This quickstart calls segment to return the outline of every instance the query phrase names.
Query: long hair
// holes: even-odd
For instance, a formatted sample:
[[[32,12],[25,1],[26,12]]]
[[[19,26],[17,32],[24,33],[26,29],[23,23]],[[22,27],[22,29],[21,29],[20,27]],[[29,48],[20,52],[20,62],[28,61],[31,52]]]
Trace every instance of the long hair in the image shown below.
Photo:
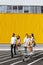
[[[15,33],[13,33],[12,36],[13,38],[15,35]]]

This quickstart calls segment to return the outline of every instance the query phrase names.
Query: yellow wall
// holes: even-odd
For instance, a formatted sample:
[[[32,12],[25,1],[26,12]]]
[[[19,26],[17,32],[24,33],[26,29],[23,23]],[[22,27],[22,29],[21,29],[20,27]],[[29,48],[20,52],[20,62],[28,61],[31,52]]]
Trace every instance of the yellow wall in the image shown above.
[[[30,34],[33,33],[34,33],[35,39],[37,43],[43,43],[43,14],[0,14],[0,43],[9,43],[10,42],[10,38],[11,38],[13,32],[16,33],[17,36],[19,34],[21,36],[21,40],[23,43],[23,38],[24,38],[26,33]]]

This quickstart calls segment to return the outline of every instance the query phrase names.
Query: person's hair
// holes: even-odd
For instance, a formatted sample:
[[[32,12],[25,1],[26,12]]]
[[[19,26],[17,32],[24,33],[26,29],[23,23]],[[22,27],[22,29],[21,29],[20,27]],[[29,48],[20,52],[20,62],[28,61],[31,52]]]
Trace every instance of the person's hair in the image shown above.
[[[29,37],[28,33],[26,33],[27,39]]]
[[[15,35],[15,33],[13,33],[12,36],[13,38]]]
[[[26,36],[28,36],[28,33],[26,33]]]
[[[18,34],[17,39],[20,39],[20,36]]]
[[[31,36],[34,38],[34,34],[32,32]]]

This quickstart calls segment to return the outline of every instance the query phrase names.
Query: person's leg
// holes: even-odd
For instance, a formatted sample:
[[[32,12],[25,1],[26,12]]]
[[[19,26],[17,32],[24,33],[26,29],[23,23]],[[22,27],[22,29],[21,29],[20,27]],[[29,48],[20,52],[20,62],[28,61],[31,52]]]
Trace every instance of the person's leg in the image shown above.
[[[16,56],[16,43],[14,46],[14,53]]]
[[[27,47],[25,47],[25,53],[27,53]]]
[[[29,47],[30,53],[31,56],[33,53],[33,47],[31,46]]]
[[[13,45],[11,45],[11,56],[13,59]]]

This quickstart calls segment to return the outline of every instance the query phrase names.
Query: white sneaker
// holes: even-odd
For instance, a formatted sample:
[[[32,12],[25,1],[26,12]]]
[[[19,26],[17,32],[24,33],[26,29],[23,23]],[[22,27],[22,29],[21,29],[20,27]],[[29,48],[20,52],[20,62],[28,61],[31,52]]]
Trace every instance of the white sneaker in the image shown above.
[[[34,52],[30,52],[30,55],[34,54],[32,53]]]

